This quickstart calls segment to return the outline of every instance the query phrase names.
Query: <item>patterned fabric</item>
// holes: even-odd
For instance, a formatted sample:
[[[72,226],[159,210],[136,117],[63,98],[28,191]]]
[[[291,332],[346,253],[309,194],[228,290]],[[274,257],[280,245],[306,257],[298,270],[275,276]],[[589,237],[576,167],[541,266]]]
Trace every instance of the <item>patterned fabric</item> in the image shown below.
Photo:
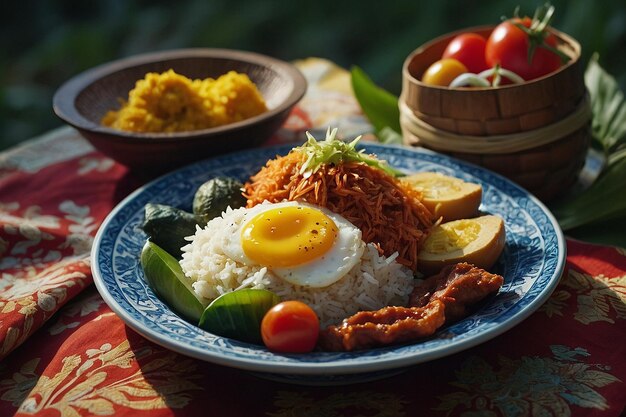
[[[89,256],[94,234],[106,215],[123,198],[145,181],[130,174],[127,169],[93,150],[75,131],[64,127],[0,155],[0,359],[0,415],[71,416],[202,416],[345,416],[620,416],[626,404],[626,250],[568,240],[567,266],[561,282],[547,303],[521,324],[493,340],[458,354],[416,366],[391,378],[369,383],[333,388],[292,386],[263,380],[246,372],[187,358],[147,341],[124,324],[107,306],[92,285]],[[311,84],[307,95],[270,143],[301,141],[305,130],[325,130],[327,125],[339,126],[347,137],[370,131],[350,91],[347,73],[326,61],[314,59],[298,63]]]

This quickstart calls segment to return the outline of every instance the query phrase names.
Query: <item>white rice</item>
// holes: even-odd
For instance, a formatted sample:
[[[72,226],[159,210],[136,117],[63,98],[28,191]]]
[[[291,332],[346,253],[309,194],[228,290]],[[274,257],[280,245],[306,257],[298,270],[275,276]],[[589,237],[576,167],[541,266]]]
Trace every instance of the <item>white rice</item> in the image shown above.
[[[257,288],[271,290],[283,300],[300,300],[316,310],[322,327],[332,324],[338,324],[345,318],[361,310],[376,310],[388,305],[406,305],[413,286],[413,275],[410,269],[394,261],[397,254],[388,257],[380,256],[373,244],[367,244],[360,262],[338,281],[326,287],[316,288],[293,285],[275,276],[267,268],[256,265],[245,265],[227,257],[221,248],[218,231],[242,223],[246,208],[234,210],[228,209],[223,215],[212,220],[203,228],[197,227],[196,235],[185,238],[191,243],[182,248],[183,254],[180,264],[187,277],[192,281],[192,286],[197,294],[210,300],[232,290],[244,288]]]

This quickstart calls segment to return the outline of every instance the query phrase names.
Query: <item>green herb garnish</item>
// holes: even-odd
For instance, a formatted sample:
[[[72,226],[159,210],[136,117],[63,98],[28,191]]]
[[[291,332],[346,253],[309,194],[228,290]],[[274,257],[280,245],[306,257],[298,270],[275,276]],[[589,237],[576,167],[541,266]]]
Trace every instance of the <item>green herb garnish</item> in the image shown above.
[[[299,152],[306,154],[307,158],[300,170],[300,174],[307,178],[318,170],[322,165],[327,164],[338,165],[343,162],[362,162],[370,166],[381,170],[395,177],[404,175],[403,173],[389,166],[386,161],[379,159],[372,155],[365,154],[363,150],[357,150],[356,146],[362,136],[359,136],[350,142],[345,142],[336,138],[338,128],[332,129],[328,128],[325,140],[321,141],[317,141],[309,132],[306,132],[307,142],[303,145],[293,149]]]

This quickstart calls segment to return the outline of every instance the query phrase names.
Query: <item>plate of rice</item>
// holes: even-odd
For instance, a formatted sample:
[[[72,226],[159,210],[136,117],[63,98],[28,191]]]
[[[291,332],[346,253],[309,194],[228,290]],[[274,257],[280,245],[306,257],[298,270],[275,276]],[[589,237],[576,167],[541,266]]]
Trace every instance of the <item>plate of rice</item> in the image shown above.
[[[184,355],[226,366],[247,370],[262,376],[287,382],[307,384],[341,384],[371,380],[399,372],[408,366],[450,355],[494,338],[522,321],[542,305],[556,287],[564,267],[565,245],[562,233],[555,219],[543,204],[526,191],[503,177],[481,168],[430,151],[370,143],[359,146],[364,152],[375,155],[395,169],[407,174],[422,171],[437,172],[481,185],[483,190],[481,212],[501,216],[507,232],[505,248],[493,270],[505,279],[499,292],[470,316],[438,330],[433,336],[416,342],[347,352],[315,351],[303,354],[271,353],[266,347],[214,335],[181,318],[159,299],[147,283],[140,261],[140,254],[146,240],[142,227],[145,204],[158,203],[189,210],[197,188],[209,179],[220,176],[233,177],[244,183],[277,155],[287,155],[292,146],[269,147],[235,153],[199,162],[162,176],[137,190],[121,202],[105,220],[97,234],[92,251],[92,267],[95,283],[104,300],[127,325],[151,341]],[[298,293],[298,298],[307,301],[318,314],[322,323],[329,324],[355,310],[375,310],[381,306],[405,302],[413,286],[413,275],[406,272],[413,261],[399,252],[383,257],[372,243],[350,246],[351,256],[360,259],[360,264],[328,289],[318,288],[304,289],[276,279],[261,268],[249,268],[232,261],[216,242],[221,238],[198,230],[195,238],[199,242],[195,247],[211,247],[209,258],[194,252],[193,244],[185,250],[183,269],[206,277],[196,280],[195,291],[208,297],[242,286],[261,285],[279,295]],[[243,209],[229,209],[215,221],[214,230],[237,227],[248,213]],[[222,287],[206,284],[217,276]],[[389,228],[395,227],[389,219]]]

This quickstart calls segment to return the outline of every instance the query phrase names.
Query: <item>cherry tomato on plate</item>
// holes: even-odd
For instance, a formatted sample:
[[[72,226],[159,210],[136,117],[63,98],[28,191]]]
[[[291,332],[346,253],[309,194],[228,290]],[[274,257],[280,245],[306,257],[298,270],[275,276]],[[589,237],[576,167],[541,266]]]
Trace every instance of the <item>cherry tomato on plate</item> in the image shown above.
[[[449,58],[445,58],[433,63],[424,73],[421,81],[425,84],[443,86],[447,86],[459,75],[468,72],[467,68],[462,63],[455,59]]]
[[[457,60],[463,64],[472,73],[477,74],[489,68],[485,60],[485,55],[486,39],[481,35],[474,33],[463,33],[453,38],[447,46],[441,58],[452,58]]]
[[[270,351],[288,353],[304,353],[312,351],[316,345],[319,334],[319,320],[316,314],[307,304],[297,301],[287,301],[274,305],[265,315],[261,323],[261,333],[263,341],[266,346]]]
[[[561,66],[561,56],[538,44],[534,49],[531,60],[529,62],[529,49],[531,45],[531,35],[535,38],[538,43],[540,38],[548,48],[556,48],[557,43],[554,35],[549,32],[541,34],[530,35],[515,24],[520,24],[527,28],[531,28],[532,20],[526,17],[522,19],[518,18],[511,19],[503,22],[496,27],[488,38],[485,51],[486,62],[491,67],[500,64],[502,68],[508,69],[526,80],[531,80],[553,72]]]

